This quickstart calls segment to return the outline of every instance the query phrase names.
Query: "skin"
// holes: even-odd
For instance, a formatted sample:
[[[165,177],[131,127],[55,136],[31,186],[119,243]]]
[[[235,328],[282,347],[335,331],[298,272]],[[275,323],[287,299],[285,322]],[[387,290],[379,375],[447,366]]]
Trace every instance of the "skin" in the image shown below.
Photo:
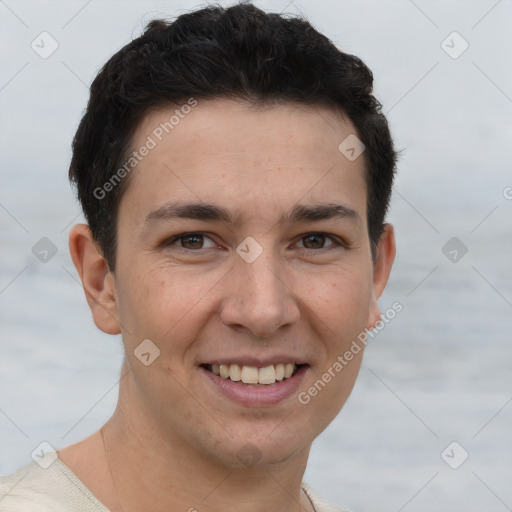
[[[393,227],[387,224],[378,245],[378,258],[372,261],[366,218],[366,193],[363,156],[351,162],[338,151],[338,144],[356,131],[350,121],[331,109],[288,104],[263,108],[221,99],[200,102],[134,169],[119,208],[116,270],[112,273],[85,224],[75,226],[70,233],[70,252],[83,284],[96,326],[108,334],[121,334],[126,354],[116,411],[100,432],[59,452],[59,456],[112,512],[187,510],[253,512],[275,510],[308,511],[313,509],[300,487],[312,442],[339,412],[351,392],[361,364],[363,350],[305,406],[297,400],[298,393],[311,387],[348,348],[362,331],[375,325],[381,315],[377,302],[387,282],[395,254]],[[272,407],[245,407],[226,398],[204,376],[198,364],[240,354],[262,357],[289,353],[291,362],[299,360],[309,365],[298,392]],[[167,203],[180,201],[207,203],[239,212],[239,222],[232,225],[219,220],[167,219],[146,223],[147,216]],[[357,216],[291,223],[278,221],[297,204],[309,205],[341,203]],[[139,148],[159,124],[169,118],[175,108],[164,108],[144,118],[135,135],[132,147]],[[160,357],[146,367],[133,354],[143,339],[151,339],[160,350]],[[248,235],[255,239],[264,252],[249,264],[235,250]],[[236,455],[249,442],[260,458],[254,464],[244,465]],[[165,244],[172,236],[192,232],[203,232],[207,238],[183,239]],[[324,238],[308,237],[312,232],[330,234]]]

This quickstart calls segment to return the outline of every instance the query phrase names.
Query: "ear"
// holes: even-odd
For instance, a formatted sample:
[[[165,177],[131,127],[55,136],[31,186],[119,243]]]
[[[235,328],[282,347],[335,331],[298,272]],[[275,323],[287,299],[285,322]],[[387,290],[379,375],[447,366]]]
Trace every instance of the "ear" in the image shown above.
[[[108,334],[117,334],[121,332],[118,318],[117,297],[115,291],[115,279],[99,247],[92,236],[89,226],[84,224],[78,224],[71,229],[69,240],[70,253],[74,264],[80,277],[87,301],[91,310],[94,322],[99,329]]]
[[[368,318],[367,327],[369,329],[373,328],[380,319],[381,313],[377,302],[381,295],[387,283],[395,256],[396,251],[394,231],[392,224],[385,224],[383,232],[379,240],[377,250],[377,258],[373,266],[373,292],[370,305],[370,309]]]

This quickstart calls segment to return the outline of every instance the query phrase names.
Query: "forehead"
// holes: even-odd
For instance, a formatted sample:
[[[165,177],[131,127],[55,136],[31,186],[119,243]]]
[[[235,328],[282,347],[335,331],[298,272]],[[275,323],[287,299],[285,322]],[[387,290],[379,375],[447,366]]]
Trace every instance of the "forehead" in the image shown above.
[[[354,137],[356,130],[348,118],[331,109],[287,103],[269,106],[256,106],[232,100],[198,100],[193,107],[191,102],[157,110],[144,118],[135,133],[131,149],[139,154],[136,167],[131,171],[129,184],[120,205],[120,218],[123,209],[135,220],[135,216],[147,215],[148,211],[177,199],[232,206],[244,221],[244,215],[269,219],[276,215],[283,217],[284,207],[288,211],[294,204],[311,202],[337,203],[341,202],[364,218],[366,213],[366,192],[363,157],[350,161],[338,147],[349,137]],[[123,204],[130,204],[130,209],[123,208]]]

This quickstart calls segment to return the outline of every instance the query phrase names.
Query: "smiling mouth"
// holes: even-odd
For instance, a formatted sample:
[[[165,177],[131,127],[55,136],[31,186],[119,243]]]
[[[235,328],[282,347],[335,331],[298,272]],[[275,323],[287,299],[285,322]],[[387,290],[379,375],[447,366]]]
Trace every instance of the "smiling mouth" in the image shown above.
[[[261,367],[233,364],[208,364],[202,365],[203,368],[224,379],[230,380],[239,384],[251,386],[257,386],[261,385],[266,386],[274,384],[277,382],[284,381],[293,376],[304,365],[292,363],[281,364],[283,363]]]

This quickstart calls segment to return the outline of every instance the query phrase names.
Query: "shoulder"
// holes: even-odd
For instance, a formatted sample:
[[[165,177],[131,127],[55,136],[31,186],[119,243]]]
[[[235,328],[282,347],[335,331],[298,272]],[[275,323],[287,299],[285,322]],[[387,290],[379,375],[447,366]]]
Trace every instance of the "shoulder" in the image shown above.
[[[316,512],[350,512],[349,510],[343,509],[332,503],[324,499],[320,496],[307,484],[303,481],[302,486],[304,490],[308,496],[314,507]]]
[[[55,460],[45,469],[35,462],[31,462],[14,473],[6,476],[0,476],[0,512],[109,512],[106,508],[102,505],[97,500],[74,474],[55,455]]]

